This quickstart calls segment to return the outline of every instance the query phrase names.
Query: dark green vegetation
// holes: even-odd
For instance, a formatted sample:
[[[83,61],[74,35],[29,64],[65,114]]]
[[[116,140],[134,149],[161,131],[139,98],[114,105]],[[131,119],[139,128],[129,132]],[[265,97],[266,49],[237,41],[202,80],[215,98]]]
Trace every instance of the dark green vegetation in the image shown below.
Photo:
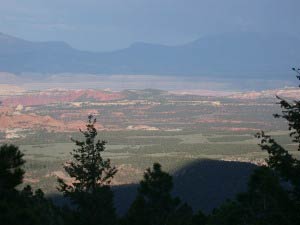
[[[39,105],[24,108],[21,112],[13,113],[12,120],[20,114],[21,117],[32,114],[43,116],[49,115],[58,120],[62,118],[66,121],[84,121],[87,112],[95,112],[101,118],[96,125],[101,135],[101,140],[106,140],[108,144],[103,156],[111,159],[119,172],[114,176],[112,183],[116,196],[115,200],[117,212],[122,214],[126,212],[136,192],[136,185],[143,176],[144,169],[152,166],[153,162],[159,162],[165,171],[174,176],[174,193],[189,204],[195,210],[201,209],[207,213],[222,203],[227,198],[232,198],[238,193],[246,190],[248,178],[255,166],[251,163],[261,165],[267,156],[266,152],[261,151],[253,134],[261,129],[265,130],[275,138],[295,155],[299,155],[294,145],[291,145],[285,123],[278,121],[270,116],[274,112],[280,113],[280,109],[276,104],[275,97],[256,98],[252,99],[205,97],[189,95],[175,95],[161,90],[137,90],[125,91],[126,99],[122,100],[102,102],[92,101],[83,102],[81,106],[76,106],[71,102],[59,104]],[[39,127],[13,131],[20,136],[2,141],[20,145],[27,164],[23,165],[26,170],[23,187],[29,184],[35,189],[41,187],[47,196],[58,195],[56,177],[69,178],[63,167],[64,163],[70,160],[69,151],[75,146],[70,139],[83,140],[82,135],[77,129],[65,132],[61,130],[49,131],[51,124]],[[222,187],[221,191],[215,187]],[[265,95],[271,96],[270,92]],[[194,184],[192,189],[190,183]]]
[[[111,166],[110,161],[103,158],[102,154],[105,149],[105,141],[96,140],[97,132],[95,125],[96,121],[90,115],[85,130],[81,132],[85,138],[74,141],[77,147],[72,153],[72,161],[65,163],[65,169],[72,179],[68,181],[62,178],[58,179],[58,188],[70,202],[62,208],[56,206],[49,200],[45,199],[43,192],[39,189],[33,194],[32,187],[28,186],[18,191],[15,186],[22,183],[24,172],[21,166],[24,164],[23,155],[18,148],[13,145],[3,145],[0,150],[0,220],[6,224],[69,224],[82,225],[86,224],[125,225],[159,225],[163,224],[170,225],[263,225],[300,225],[300,160],[298,159],[269,135],[261,132],[256,135],[260,140],[260,148],[267,153],[266,165],[260,166],[255,169],[249,179],[247,190],[216,208],[210,214],[205,214],[200,211],[194,212],[191,207],[172,194],[173,186],[173,177],[162,169],[160,164],[154,163],[152,168],[147,169],[142,180],[138,186],[137,193],[134,200],[125,214],[118,218],[115,212],[113,199],[114,195],[110,185],[112,179],[117,172],[115,167]],[[275,117],[287,120],[292,140],[299,149],[300,121],[300,101],[290,102],[280,98],[280,104],[283,109],[281,114],[275,114]],[[196,178],[195,175],[190,177],[191,181]],[[218,185],[219,191],[223,190]]]
[[[109,159],[105,160],[102,158],[101,154],[105,149],[105,141],[95,140],[97,133],[95,126],[96,120],[93,116],[89,116],[85,131],[80,130],[85,139],[83,141],[73,140],[78,148],[73,150],[72,155],[73,160],[67,163],[64,167],[66,171],[72,180],[68,185],[62,178],[58,178],[59,187],[58,190],[63,193],[64,197],[70,199],[75,208],[72,213],[73,215],[70,220],[70,224],[87,224],[92,225],[100,224],[107,225],[116,224],[116,219],[115,210],[113,206],[113,194],[109,186],[111,180],[117,171],[116,168],[111,166]]]
[[[37,189],[34,193],[31,186],[22,187],[24,175],[24,166],[23,153],[14,145],[2,145],[0,152],[0,220],[9,225],[14,224],[104,224],[108,225],[119,224],[123,225],[136,224],[156,225],[163,224],[194,225],[198,224],[217,225],[222,224],[229,225],[233,224],[240,225],[279,225],[286,224],[295,225],[300,224],[300,161],[294,151],[288,151],[294,147],[299,148],[300,101],[290,101],[280,98],[282,113],[275,114],[275,118],[282,118],[289,122],[290,137],[295,145],[288,145],[287,139],[280,138],[278,143],[275,138],[281,133],[275,132],[275,137],[260,131],[256,136],[260,139],[260,148],[267,155],[266,164],[261,166],[249,168],[252,174],[244,191],[234,197],[233,195],[226,195],[231,199],[220,205],[210,212],[205,209],[205,214],[195,206],[185,202],[188,198],[179,199],[180,188],[188,193],[190,198],[197,199],[202,189],[190,191],[184,184],[188,179],[189,187],[198,187],[200,179],[205,185],[206,177],[202,170],[195,171],[198,167],[193,165],[189,169],[186,161],[182,160],[180,148],[184,147],[186,153],[195,151],[190,149],[191,143],[199,143],[199,140],[190,136],[186,137],[187,133],[179,135],[160,136],[161,144],[166,139],[170,141],[177,138],[182,141],[177,141],[163,148],[168,153],[163,159],[178,160],[177,165],[181,163],[182,169],[178,171],[173,171],[174,176],[162,170],[161,164],[154,163],[153,168],[146,171],[142,180],[138,186],[136,194],[128,209],[122,214],[117,215],[115,207],[114,197],[119,197],[121,187],[116,186],[112,187],[117,170],[107,158],[111,158],[117,161],[118,157],[109,157],[114,156],[121,157],[120,151],[104,153],[106,141],[96,140],[97,132],[95,125],[96,121],[90,115],[85,130],[81,130],[82,137],[74,140],[76,147],[71,154],[72,159],[64,164],[65,170],[69,177],[57,170],[55,175],[59,177],[58,182],[52,182],[64,196],[65,204],[61,207],[54,205],[51,200],[45,198],[42,189]],[[147,150],[151,142],[141,147],[143,152],[152,155],[145,158],[146,163],[152,163],[155,156],[161,156],[162,152],[155,152],[151,149]],[[41,155],[39,164],[28,161],[28,167],[35,167],[36,171],[47,169],[45,155]],[[207,139],[213,139],[223,147],[226,142],[225,135],[213,136],[208,133],[204,135],[198,135]],[[252,143],[252,139],[244,132],[229,146],[233,147],[237,143]],[[223,185],[212,185],[213,193],[225,193],[226,181]],[[230,162],[232,171],[240,169],[240,165]],[[136,133],[135,139],[145,138],[142,134]],[[133,168],[127,167],[128,173],[135,174]],[[132,152],[126,154],[133,154],[141,149],[133,148]],[[214,176],[219,177],[219,170],[215,170]],[[223,162],[223,176],[227,169]],[[207,168],[214,169],[209,161]],[[168,170],[172,171],[172,161]],[[209,142],[201,140],[200,144]],[[231,176],[234,180],[234,173],[230,173]],[[135,192],[124,192],[128,195]],[[136,162],[141,162],[141,157]],[[228,177],[222,178],[228,181]],[[35,183],[34,178],[30,182]],[[247,149],[244,154],[248,154]],[[238,186],[236,182],[233,186]],[[210,152],[205,153],[209,156]]]
[[[17,147],[13,145],[2,145],[0,149],[0,218],[1,224],[10,225],[25,224],[23,225],[44,224],[62,224],[62,217],[60,217],[59,209],[54,206],[51,201],[46,200],[42,191],[39,188],[34,194],[31,187],[27,186],[20,191],[16,191],[16,186],[22,183],[24,171],[21,167],[25,162],[23,159],[23,155]]]
[[[119,171],[112,181],[114,185],[136,183],[142,178],[144,169],[150,167],[154,161],[160,163],[167,172],[173,174],[191,163],[200,162],[207,159],[214,160],[236,161],[249,162],[256,164],[263,163],[267,153],[260,150],[254,137],[255,133],[262,129],[274,132],[268,132],[285,147],[297,154],[296,149],[290,143],[285,122],[276,120],[269,115],[275,112],[279,113],[280,109],[276,104],[276,98],[270,94],[265,95],[274,97],[266,97],[250,99],[245,99],[225,97],[204,97],[192,95],[175,95],[161,90],[136,90],[124,91],[125,99],[121,100],[102,102],[84,100],[79,107],[71,102],[55,104],[26,107],[20,112],[21,116],[32,114],[40,116],[49,116],[60,121],[74,123],[85,120],[87,112],[94,112],[100,119],[97,124],[101,133],[101,138],[109,143],[103,155],[114,161]],[[25,154],[25,158],[27,162],[25,166],[27,171],[24,182],[31,185],[35,188],[40,187],[44,190],[46,194],[56,192],[55,180],[57,175],[64,174],[63,165],[70,157],[69,152],[73,147],[70,137],[81,141],[81,136],[76,128],[72,131],[56,130],[50,131],[52,124],[47,124],[47,130],[45,126],[13,131],[19,137],[1,140],[19,145]]]
[[[162,171],[160,164],[154,163],[152,171],[150,168],[146,171],[144,175],[144,179],[140,183],[137,195],[131,206],[121,222],[121,224],[131,224],[135,225],[142,224],[146,225],[159,224],[193,224],[193,212],[191,208],[186,204],[181,204],[179,198],[173,198],[171,194],[173,186],[172,178],[169,174]],[[203,214],[203,223],[205,217]]]

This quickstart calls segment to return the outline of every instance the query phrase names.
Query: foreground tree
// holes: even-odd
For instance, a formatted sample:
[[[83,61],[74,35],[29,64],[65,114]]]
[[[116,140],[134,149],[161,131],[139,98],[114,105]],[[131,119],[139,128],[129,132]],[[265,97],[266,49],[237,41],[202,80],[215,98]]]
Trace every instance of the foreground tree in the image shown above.
[[[261,141],[260,145],[263,150],[268,152],[269,156],[267,160],[268,166],[273,169],[284,179],[291,184],[289,192],[292,199],[295,200],[300,210],[300,160],[289,152],[289,151],[282,146],[274,139],[271,136],[267,135],[263,132],[256,135]],[[279,97],[277,97],[280,101],[279,103],[282,109],[282,114],[275,114],[274,117],[277,118],[282,118],[286,120],[288,124],[288,128],[290,132],[290,135],[292,142],[297,143],[299,152],[300,148],[300,100],[289,101]],[[297,72],[298,76],[297,77],[300,81],[300,69],[292,69]]]
[[[17,186],[22,183],[24,174],[25,173],[21,166],[23,166],[25,162],[23,159],[23,155],[17,146],[13,145],[9,145],[5,144],[0,147],[0,194],[5,194],[5,192],[14,190],[16,186]]]
[[[260,148],[268,153],[268,158],[266,159],[267,167],[261,167],[255,170],[250,179],[247,192],[239,195],[235,200],[223,204],[219,209],[215,210],[210,220],[210,224],[242,224],[265,224],[276,225],[287,224],[296,225],[300,224],[300,160],[277,142],[271,136],[267,135],[262,131],[255,136],[260,139]],[[292,142],[297,143],[298,150],[300,150],[300,100],[290,101],[277,97],[280,101],[279,103],[282,109],[282,114],[275,114],[274,118],[282,118],[286,120],[290,131],[290,135]],[[292,69],[298,73],[297,79],[300,79],[300,69]]]
[[[116,223],[116,219],[115,210],[113,206],[113,194],[109,185],[117,171],[115,167],[111,166],[109,159],[103,160],[102,153],[105,149],[106,141],[96,140],[97,135],[97,131],[95,127],[96,120],[91,114],[88,118],[88,122],[86,126],[86,130],[80,130],[85,140],[73,140],[77,148],[75,148],[71,154],[73,159],[65,164],[65,170],[73,180],[72,184],[67,183],[62,179],[58,178],[59,185],[58,190],[62,192],[65,196],[71,200],[75,207],[73,224],[87,224],[91,225],[96,224],[103,224],[108,225]]]
[[[160,224],[172,225],[170,224],[177,225],[192,224],[193,218],[193,214],[192,210],[189,206],[185,204],[181,204],[179,198],[172,197],[171,193],[173,186],[172,176],[165,172],[161,170],[161,164],[155,163],[152,169],[148,168],[144,175],[144,179],[140,183],[137,196],[130,208],[125,218],[122,222],[122,224],[139,225],[141,224],[146,225],[162,225]]]
[[[45,198],[43,192],[39,189],[33,193],[31,186],[26,186],[22,191],[18,191],[17,185],[22,184],[25,171],[22,168],[25,162],[23,159],[23,155],[17,146],[13,145],[5,145],[0,146],[0,218],[1,224],[10,225],[17,225],[21,224],[26,225],[38,225],[42,224],[49,225],[57,225],[62,224],[62,218],[59,210],[50,201]]]
[[[266,225],[281,225],[283,224],[288,225],[297,224],[296,208],[293,202],[289,199],[288,194],[284,188],[283,188],[279,178],[274,171],[267,167],[263,166],[256,169],[250,178],[247,192],[238,195],[235,200],[226,202],[212,213],[209,224],[220,225],[229,225],[233,224],[238,225],[253,225],[257,224]]]

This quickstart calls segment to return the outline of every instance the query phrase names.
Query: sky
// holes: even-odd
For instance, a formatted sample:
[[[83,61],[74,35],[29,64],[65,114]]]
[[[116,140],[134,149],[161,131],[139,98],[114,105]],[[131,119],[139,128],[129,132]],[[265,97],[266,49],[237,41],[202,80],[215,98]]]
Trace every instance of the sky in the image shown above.
[[[96,51],[109,51],[127,47],[135,42],[144,42],[171,45],[180,45],[194,40],[203,36],[214,35],[227,32],[238,32],[242,31],[272,33],[284,33],[300,37],[300,0],[0,0],[0,32],[8,34],[32,41],[63,41],[78,49]]]

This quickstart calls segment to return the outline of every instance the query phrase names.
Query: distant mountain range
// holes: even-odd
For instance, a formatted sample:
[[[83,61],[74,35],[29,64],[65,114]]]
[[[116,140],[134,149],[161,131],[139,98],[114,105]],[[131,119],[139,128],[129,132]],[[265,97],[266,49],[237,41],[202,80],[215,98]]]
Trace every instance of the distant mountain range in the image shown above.
[[[34,42],[28,41],[8,35],[0,33],[0,71],[10,72],[18,74],[25,73],[39,73],[43,74],[64,73],[116,74],[166,75],[185,76],[203,76],[228,77],[233,78],[237,77],[258,78],[282,78],[291,68],[300,64],[300,39],[295,37],[291,37],[280,34],[269,35],[257,33],[229,33],[206,37],[201,38],[193,42],[184,45],[176,46],[167,46],[154,44],[140,43],[136,43],[124,49],[110,52],[93,52],[83,51],[75,49],[63,42]]]

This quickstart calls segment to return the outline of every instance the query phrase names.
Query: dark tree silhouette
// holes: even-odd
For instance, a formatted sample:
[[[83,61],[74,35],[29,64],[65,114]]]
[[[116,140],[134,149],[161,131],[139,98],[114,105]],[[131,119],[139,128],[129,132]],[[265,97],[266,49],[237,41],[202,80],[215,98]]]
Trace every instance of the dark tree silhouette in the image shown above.
[[[291,194],[298,202],[300,199],[300,160],[291,155],[288,151],[274,140],[271,136],[267,135],[263,132],[260,133],[256,136],[261,139],[260,145],[262,150],[267,151],[269,155],[266,161],[269,167],[273,169],[279,173],[280,177],[285,179],[286,181],[291,182],[292,186]]]
[[[44,198],[44,193],[39,189],[33,193],[32,188],[28,185],[21,191],[18,190],[17,186],[22,184],[23,178],[25,172],[22,168],[25,162],[23,159],[23,155],[17,146],[13,145],[5,145],[0,146],[0,223],[7,225],[15,225],[19,224],[28,225],[39,225],[41,224],[50,225],[54,224],[59,225],[63,223],[60,211],[52,204],[52,202]]]
[[[0,147],[0,192],[2,192],[14,189],[16,186],[22,183],[24,174],[25,173],[22,167],[25,162],[23,159],[23,155],[17,146],[13,145],[9,145],[5,144]]]
[[[159,225],[164,224],[168,225],[175,224],[181,225],[186,224],[192,224],[192,217],[193,213],[191,208],[185,204],[181,204],[179,198],[172,197],[171,193],[173,186],[172,176],[165,172],[161,170],[161,164],[155,163],[152,169],[148,168],[144,175],[144,179],[140,183],[137,196],[135,200],[132,204],[123,222],[124,224],[139,225],[141,224],[146,225]]]
[[[250,224],[248,225],[256,224],[269,225],[294,224],[298,224],[297,219],[297,211],[294,202],[290,200],[287,192],[280,183],[280,180],[276,173],[268,167],[262,166],[255,170],[250,179],[248,185],[248,191],[237,196],[235,200],[229,201],[214,211],[210,219],[209,224],[222,225],[220,224],[229,225],[234,224],[239,225]]]
[[[115,167],[111,166],[109,159],[103,160],[102,153],[105,149],[105,141],[96,140],[97,135],[97,131],[95,127],[96,120],[91,114],[88,118],[88,122],[86,126],[86,130],[80,130],[84,137],[84,141],[77,140],[73,140],[77,148],[75,148],[71,154],[73,159],[65,164],[65,170],[74,181],[70,184],[68,184],[61,178],[58,179],[59,185],[58,190],[62,192],[64,196],[70,199],[73,203],[76,209],[75,211],[73,224],[87,224],[91,225],[96,224],[103,224],[107,225],[114,224],[116,220],[115,210],[113,206],[113,194],[109,186],[110,182],[117,171]]]
[[[73,160],[66,163],[64,167],[66,172],[68,173],[71,178],[74,178],[74,182],[70,185],[66,184],[62,179],[59,179],[59,183],[60,185],[59,190],[67,195],[76,191],[93,192],[99,187],[105,186],[110,184],[111,180],[116,173],[117,172],[116,168],[111,166],[110,159],[104,160],[101,154],[105,149],[106,141],[96,140],[97,132],[95,127],[96,119],[91,114],[88,118],[88,122],[86,126],[86,130],[79,130],[83,135],[85,139],[84,141],[74,140],[72,139],[78,148],[74,149],[72,153]]]
[[[291,197],[296,200],[300,209],[300,160],[291,154],[282,146],[275,141],[271,136],[267,135],[263,132],[256,135],[260,140],[261,149],[268,152],[269,156],[267,160],[266,160],[269,167],[273,169],[279,173],[281,177],[292,184]],[[277,118],[282,118],[287,121],[291,137],[293,142],[297,143],[298,147],[298,150],[300,150],[300,101],[298,100],[290,101],[277,97],[280,101],[279,103],[282,109],[282,114],[275,114],[274,117]],[[292,69],[298,73],[297,77],[300,81],[300,69]]]
[[[296,225],[300,224],[300,160],[293,155],[286,149],[274,140],[271,136],[267,135],[263,131],[255,135],[260,139],[260,148],[268,153],[268,158],[266,159],[267,167],[261,167],[255,170],[250,178],[247,192],[239,195],[235,200],[226,203],[214,211],[210,219],[209,224],[234,224],[238,225],[247,224],[268,224],[273,225],[290,224]],[[275,114],[274,118],[282,118],[287,121],[291,139],[298,145],[298,150],[300,150],[300,100],[290,101],[286,100],[277,96],[280,105],[282,109],[282,114]],[[297,77],[300,81],[300,69],[292,69],[298,73]]]

